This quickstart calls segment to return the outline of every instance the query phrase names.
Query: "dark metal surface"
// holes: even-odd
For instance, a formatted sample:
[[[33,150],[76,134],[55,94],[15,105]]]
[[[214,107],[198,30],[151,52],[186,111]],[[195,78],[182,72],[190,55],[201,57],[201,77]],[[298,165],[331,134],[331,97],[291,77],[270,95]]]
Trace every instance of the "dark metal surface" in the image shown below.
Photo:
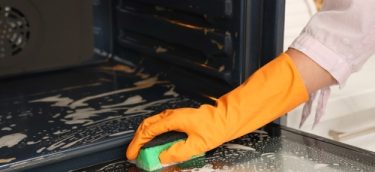
[[[302,171],[306,172],[313,171],[364,171],[369,172],[375,170],[375,154],[353,147],[335,142],[322,138],[284,127],[282,127],[276,125],[268,125],[264,131],[259,130],[240,138],[225,144],[211,151],[207,152],[205,156],[185,163],[168,167],[157,171],[227,171],[280,171],[287,172]],[[133,163],[123,159],[119,159],[82,169],[76,171],[94,172],[129,171],[135,172],[143,170],[138,169]]]
[[[181,2],[170,0],[93,0],[94,50],[94,60],[104,57],[114,59],[128,65],[109,64],[28,76],[4,80],[0,84],[0,171],[24,170],[35,171],[65,171],[100,164],[89,168],[90,171],[99,169],[113,171],[138,170],[131,164],[122,160],[116,160],[109,164],[105,162],[123,157],[126,144],[131,140],[134,130],[144,118],[168,108],[195,107],[208,100],[200,95],[219,96],[242,82],[254,71],[281,51],[282,41],[284,1],[242,0],[209,0],[205,1],[193,0]],[[277,156],[278,150],[283,151],[284,143],[289,143],[291,137],[271,137],[261,132],[235,141],[208,153],[205,157],[184,165],[188,165],[181,168],[198,170],[227,169],[237,170],[244,165],[243,171],[249,171],[252,162],[254,169],[277,169],[284,166],[278,166],[279,162],[274,162],[276,166],[258,167],[264,165],[263,157],[274,151]],[[53,57],[57,55],[66,58],[74,58],[71,51],[58,51],[54,49],[64,49],[79,43],[78,36],[73,38],[58,34],[73,43],[53,44],[51,40],[45,42],[53,48],[43,48],[43,53],[53,51],[47,60],[59,65],[65,61]],[[42,25],[35,25],[35,21],[29,21],[34,29]],[[92,25],[87,21],[82,27],[86,29]],[[55,15],[41,14],[45,17],[54,19]],[[90,57],[91,50],[82,56],[86,58]],[[67,27],[59,27],[57,31],[65,31]],[[55,2],[44,2],[53,3],[55,7],[63,7]],[[57,24],[64,24],[63,20],[56,20]],[[52,12],[61,12],[63,8],[54,11],[47,7]],[[86,43],[85,47],[91,47],[93,43]],[[367,169],[366,165],[359,165],[361,169]],[[33,63],[43,64],[30,58]],[[33,47],[32,52],[41,50]],[[90,6],[85,5],[84,9],[89,10]],[[183,87],[190,91],[181,91]],[[68,17],[75,13],[67,13]],[[164,73],[168,73],[168,77],[164,77]],[[351,152],[347,148],[343,152]],[[65,1],[58,2],[67,5]]]
[[[168,108],[174,108],[191,106],[195,107],[200,104],[185,95],[176,92],[177,87],[166,80],[159,74],[150,74],[141,69],[137,70],[120,64],[104,64],[102,65],[48,73],[19,78],[15,78],[1,81],[0,88],[0,170],[27,169],[31,167],[72,158],[97,151],[109,149],[123,145],[130,140],[135,129],[144,118]]]
[[[113,36],[114,32],[113,25],[113,3],[112,1],[102,0],[92,0],[93,10],[93,24],[94,50],[94,57],[98,58],[98,57],[103,59],[103,57],[110,58],[113,56]]]
[[[273,55],[269,59],[282,52],[282,41],[283,25],[284,1],[240,0],[214,0],[203,1],[193,0],[184,2],[167,0],[118,0],[114,2],[116,12],[114,16],[115,30],[114,38],[115,54],[119,54],[127,60],[137,64],[140,58],[157,60],[174,65],[191,73],[195,72],[207,79],[220,81],[221,85],[234,87],[243,82],[246,78],[263,64],[263,55]],[[192,82],[196,78],[190,78]]]

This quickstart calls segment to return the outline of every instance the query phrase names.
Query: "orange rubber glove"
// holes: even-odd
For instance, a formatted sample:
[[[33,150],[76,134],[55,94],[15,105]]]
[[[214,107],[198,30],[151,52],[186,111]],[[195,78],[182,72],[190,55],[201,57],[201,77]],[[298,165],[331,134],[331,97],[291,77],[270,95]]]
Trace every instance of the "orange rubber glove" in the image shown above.
[[[203,105],[198,108],[184,108],[173,110],[167,110],[157,115],[148,118],[143,121],[137,130],[134,137],[127,150],[127,157],[130,161],[136,159],[140,149],[143,145],[159,134],[170,131],[176,131],[185,132],[188,136],[186,141],[179,142],[160,154],[161,163],[165,164],[184,161],[190,159],[192,156],[200,154],[215,148],[226,142],[237,138],[253,131],[278,118],[300,104],[308,100],[308,92],[301,77],[296,68],[293,62],[288,55],[284,53],[257,71],[244,83],[235,89],[221,97],[216,102],[216,106],[208,105]]]

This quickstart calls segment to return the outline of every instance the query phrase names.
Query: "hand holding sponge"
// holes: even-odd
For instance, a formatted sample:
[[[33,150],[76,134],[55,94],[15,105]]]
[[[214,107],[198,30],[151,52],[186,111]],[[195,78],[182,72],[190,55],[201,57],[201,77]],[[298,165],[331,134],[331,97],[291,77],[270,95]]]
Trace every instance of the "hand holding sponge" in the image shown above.
[[[148,118],[143,121],[137,130],[134,137],[127,150],[126,155],[128,159],[133,160],[142,155],[139,152],[143,146],[157,136],[164,133],[172,131],[182,132],[187,134],[187,139],[175,143],[165,150],[160,153],[159,159],[162,164],[166,164],[188,160],[197,155],[201,154],[217,147],[224,143],[237,138],[253,131],[278,118],[300,104],[308,100],[308,92],[300,75],[296,67],[290,57],[284,53],[258,70],[245,82],[233,90],[219,98],[214,106],[210,105],[203,105],[198,108],[184,108],[173,110],[167,110],[157,115]]]

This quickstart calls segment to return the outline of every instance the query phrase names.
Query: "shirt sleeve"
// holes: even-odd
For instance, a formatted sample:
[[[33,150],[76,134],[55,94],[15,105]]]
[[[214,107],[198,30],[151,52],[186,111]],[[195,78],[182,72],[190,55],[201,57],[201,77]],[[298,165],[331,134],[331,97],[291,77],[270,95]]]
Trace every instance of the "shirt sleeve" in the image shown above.
[[[294,41],[290,47],[294,48],[304,53],[326,70],[335,78],[340,86],[343,86],[350,75],[354,72],[358,71],[367,60],[375,51],[375,0],[325,0],[322,9],[312,17],[301,33]]]

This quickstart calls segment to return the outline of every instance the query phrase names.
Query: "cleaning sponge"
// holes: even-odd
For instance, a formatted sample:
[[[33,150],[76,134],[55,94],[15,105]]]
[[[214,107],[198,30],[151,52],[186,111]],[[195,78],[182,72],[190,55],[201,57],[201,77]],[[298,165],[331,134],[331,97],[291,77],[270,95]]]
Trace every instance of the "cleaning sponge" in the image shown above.
[[[173,145],[175,143],[184,140],[180,140],[176,141],[167,143],[152,147],[146,148],[141,149],[137,159],[137,167],[147,171],[153,171],[159,169],[160,169],[163,167],[161,163],[160,164],[159,156],[161,152],[167,149]]]
[[[136,165],[140,168],[147,171],[152,171],[164,168],[159,159],[159,156],[161,152],[167,149],[177,142],[184,141],[187,137],[188,136],[184,133],[171,131],[173,132],[168,132],[160,135],[156,137],[152,140],[143,146],[138,156],[137,160]],[[197,156],[195,157],[203,156],[205,154]]]

